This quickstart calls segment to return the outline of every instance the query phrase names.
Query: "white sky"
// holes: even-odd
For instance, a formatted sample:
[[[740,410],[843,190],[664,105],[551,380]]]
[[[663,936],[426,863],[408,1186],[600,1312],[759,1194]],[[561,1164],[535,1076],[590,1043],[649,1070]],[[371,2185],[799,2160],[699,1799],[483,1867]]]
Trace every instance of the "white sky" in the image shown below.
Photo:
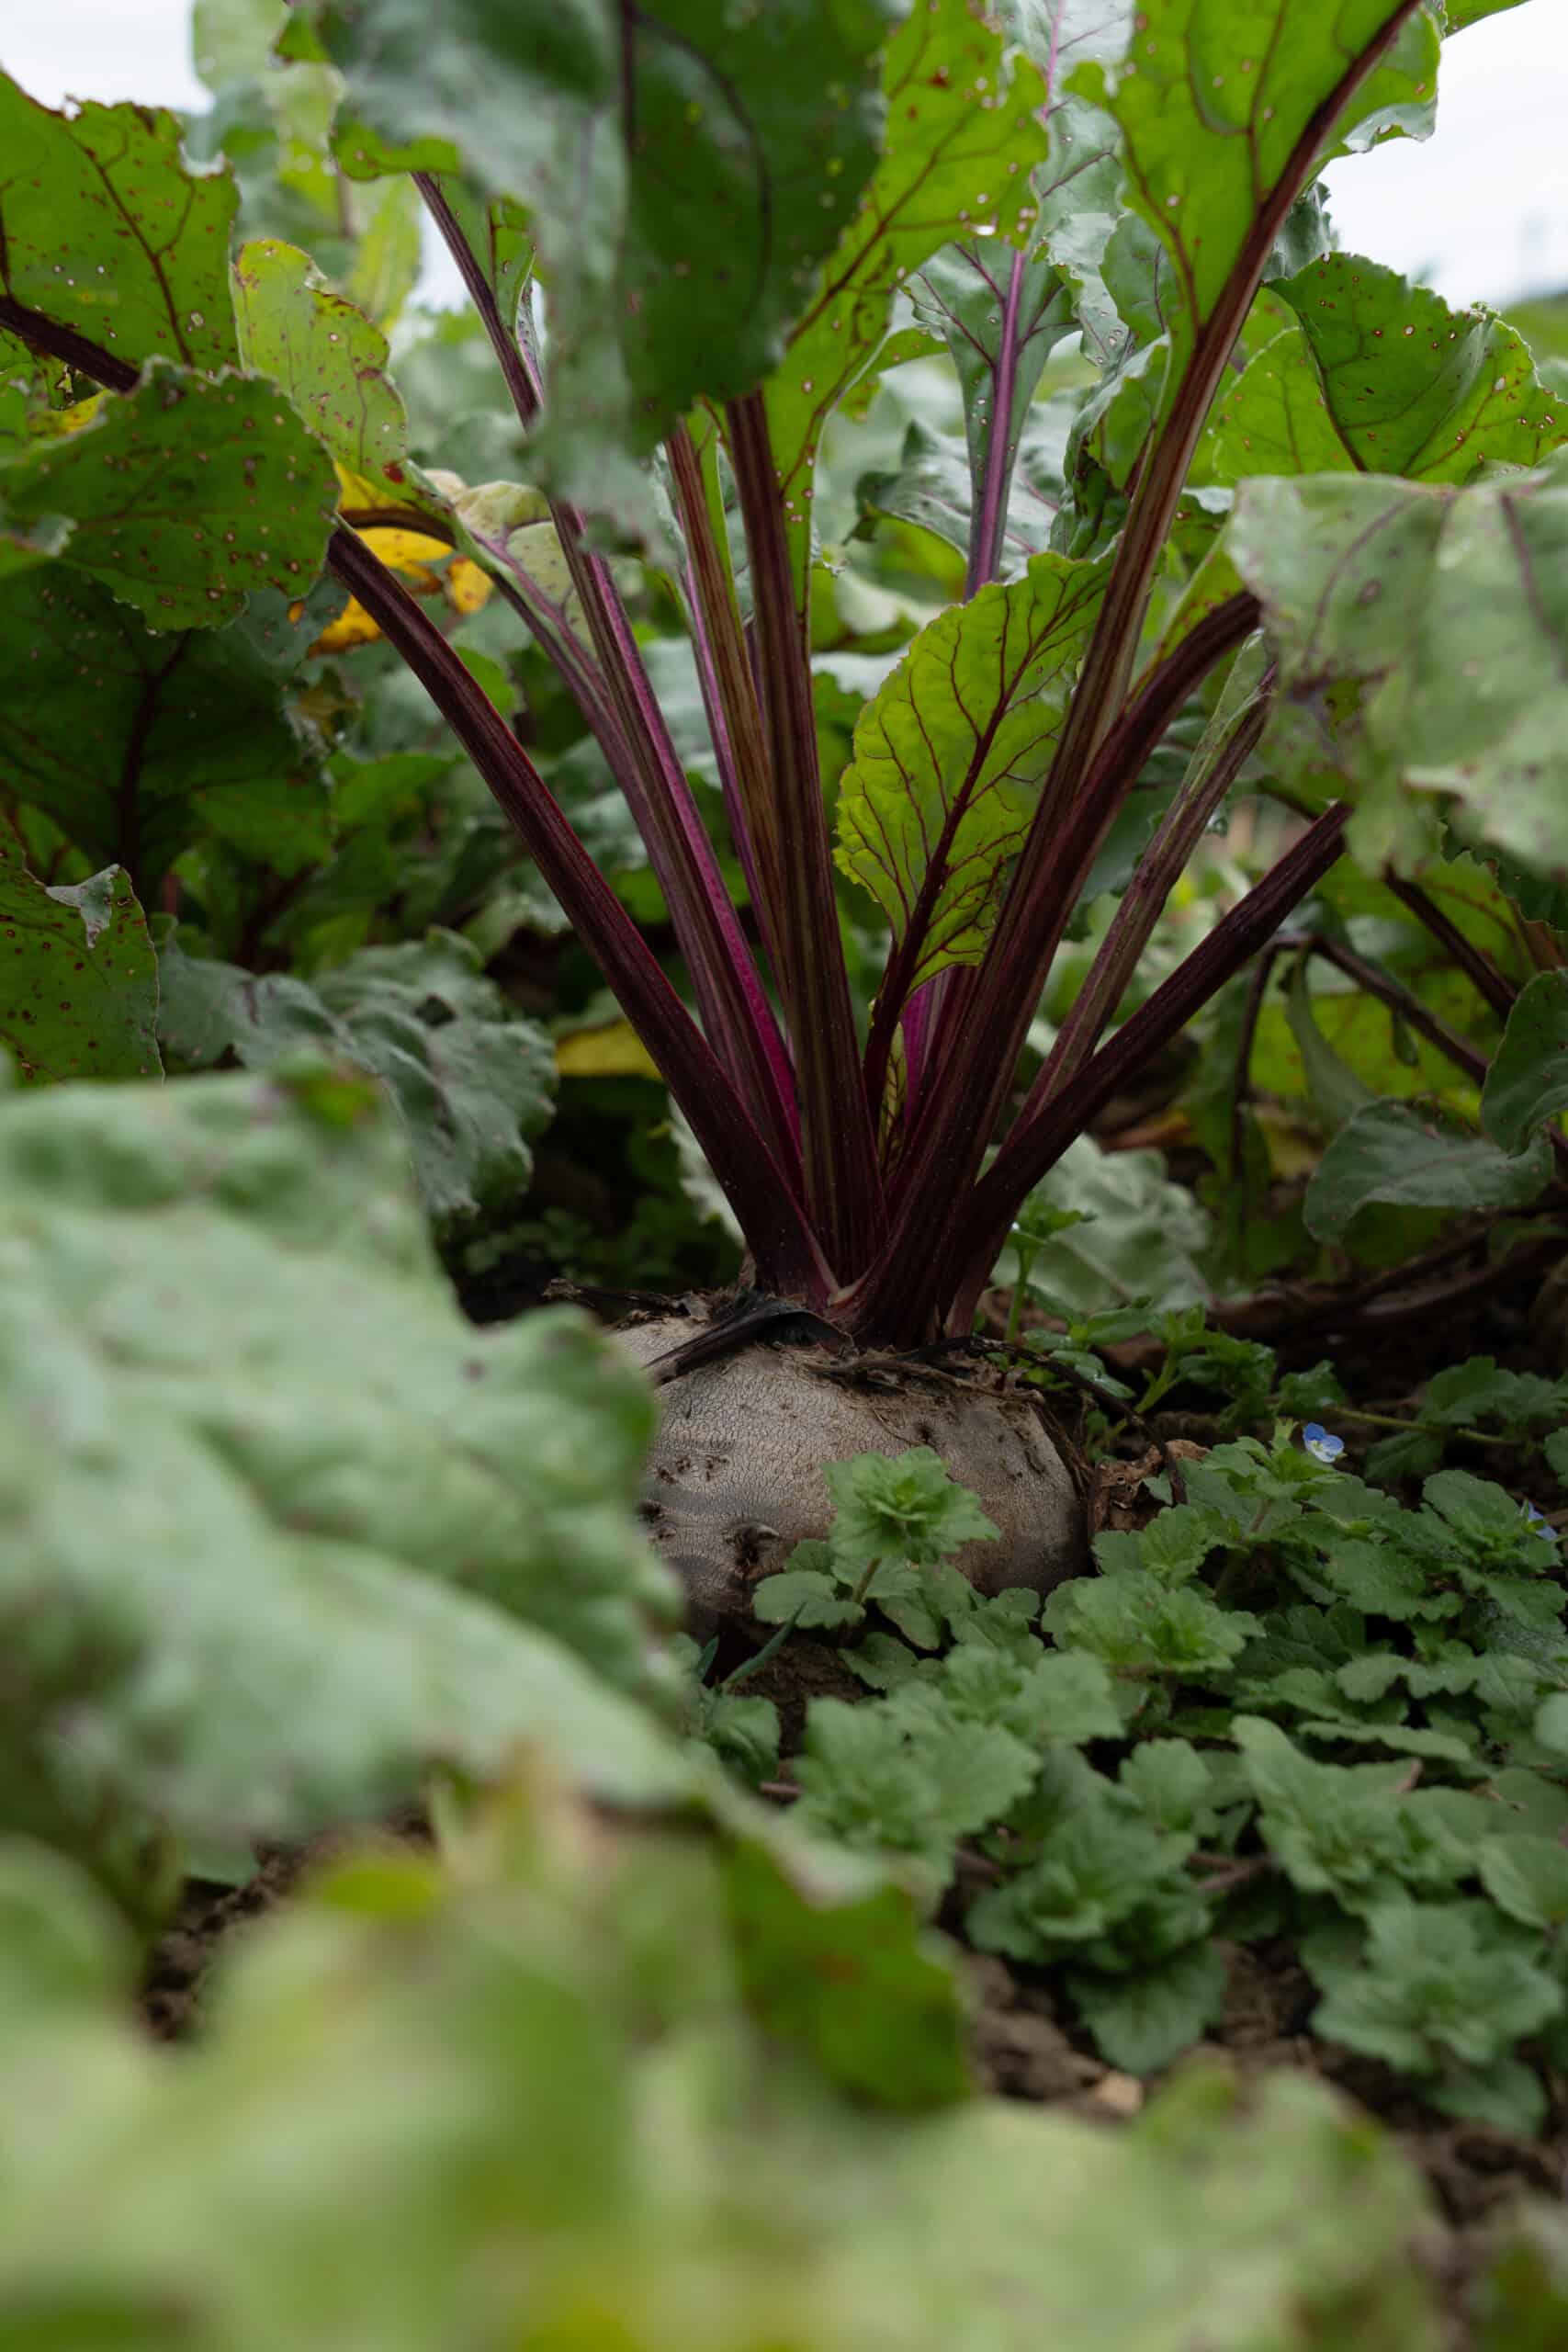
[[[1449,300],[1501,301],[1524,291],[1568,288],[1568,0],[1527,0],[1527,4],[1482,23],[1451,42],[1445,62],[1439,132],[1431,142],[1395,141],[1372,155],[1343,162],[1330,175],[1335,216],[1344,244],[1408,273],[1424,272]],[[67,95],[202,107],[207,100],[189,66],[186,0],[0,0],[0,65],[35,96],[55,106]],[[430,282],[432,294],[446,294],[445,278]]]

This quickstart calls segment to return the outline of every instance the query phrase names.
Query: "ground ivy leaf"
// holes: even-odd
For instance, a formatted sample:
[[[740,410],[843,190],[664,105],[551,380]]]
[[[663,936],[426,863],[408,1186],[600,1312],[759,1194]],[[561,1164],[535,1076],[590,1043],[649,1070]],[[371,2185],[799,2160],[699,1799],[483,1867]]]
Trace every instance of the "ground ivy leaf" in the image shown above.
[[[795,1818],[814,1832],[829,1834],[861,1850],[903,1852],[944,1880],[951,1867],[953,1842],[998,1819],[1028,1789],[1038,1770],[1038,1754],[999,1726],[963,1722],[946,1711],[920,1710],[918,1738],[913,1726],[895,1711],[899,1694],[890,1702],[853,1705],[833,1699],[814,1700],[808,1707],[805,1754],[797,1760],[796,1778],[804,1793]]]
[[[1568,469],[1561,458],[1539,473],[1444,490],[1364,475],[1250,481],[1238,490],[1225,544],[1247,584],[1259,595],[1280,664],[1281,691],[1295,706],[1303,732],[1302,752],[1277,739],[1274,748],[1331,773],[1335,789],[1359,805],[1350,839],[1362,862],[1422,859],[1434,845],[1439,808],[1461,838],[1487,842],[1541,873],[1568,868],[1568,685],[1561,658],[1568,624]]]
[[[243,245],[232,266],[235,319],[244,367],[279,385],[299,415],[344,467],[372,481],[386,480],[401,490],[408,424],[401,400],[387,374],[388,338],[351,302],[332,289],[304,252],[275,240],[256,240]]]
[[[1428,1905],[1391,1902],[1370,1914],[1366,1961],[1333,1982],[1314,2019],[1317,2034],[1385,2061],[1404,2073],[1424,2075],[1441,2071],[1447,2057],[1470,2066],[1484,2066],[1506,2055],[1513,2043],[1562,2012],[1563,1991],[1551,1976],[1492,1930],[1497,1916],[1479,1902]]]
[[[1340,1235],[1359,1209],[1371,1203],[1472,1211],[1486,1208],[1523,1208],[1538,1198],[1551,1178],[1551,1151],[1543,1137],[1514,1156],[1433,1110],[1385,1100],[1356,1113],[1331,1141],[1309,1184],[1303,1211],[1309,1230],[1323,1240]]]
[[[970,2088],[963,2046],[964,2013],[958,1980],[940,1940],[922,1930],[908,1890],[889,1883],[873,1866],[838,1851],[789,1839],[738,1838],[725,1858],[723,1875],[744,1999],[769,2032],[807,2048],[829,2078],[854,2095],[899,2108],[918,2108],[961,2099]]]
[[[1012,585],[991,584],[929,624],[856,724],[853,759],[840,791],[838,863],[877,899],[900,945],[912,929],[920,942],[908,965],[897,967],[904,996],[945,967],[979,961],[992,929],[1009,863],[1021,847],[1051,760],[1077,668],[1104,587],[1102,568],[1044,554]]]
[[[785,328],[804,306],[816,268],[836,243],[875,164],[878,53],[892,13],[883,0],[780,0],[739,14],[713,0],[667,0],[628,17],[606,0],[460,0],[445,12],[438,43],[420,0],[314,0],[303,16],[347,81],[336,152],[355,177],[406,167],[463,173],[485,195],[524,204],[551,294],[547,413],[534,469],[595,508],[639,503],[646,494],[634,466],[701,394],[724,399],[751,388],[780,358]]]
[[[1194,1945],[1156,1968],[1121,1978],[1080,1970],[1067,1972],[1067,1988],[1101,2055],[1113,2065],[1136,2075],[1149,2075],[1169,2064],[1221,2019],[1227,1984],[1224,1961],[1212,1945]]]
[[[1320,108],[1395,14],[1394,0],[1349,0],[1329,11],[1314,0],[1269,0],[1242,13],[1193,0],[1144,0],[1124,65],[1116,70],[1090,61],[1071,77],[1075,92],[1112,114],[1122,130],[1126,201],[1158,239],[1173,266],[1165,313],[1173,350],[1162,405],[1168,403],[1202,332],[1213,317],[1266,202],[1288,173],[1293,153]],[[1375,127],[1417,127],[1434,89],[1440,40],[1436,20],[1424,9],[1407,23],[1390,57],[1361,84],[1335,134],[1336,142],[1370,140]]]
[[[336,1054],[368,1069],[386,1083],[403,1125],[420,1192],[438,1226],[521,1199],[533,1171],[529,1143],[550,1118],[556,1069],[552,1041],[537,1024],[512,1014],[498,988],[480,975],[479,952],[455,934],[435,931],[424,941],[367,949],[308,984],[285,973],[260,978],[230,964],[189,957],[172,941],[159,957],[164,996],[158,1031],[171,1057],[188,1068],[207,1069],[231,1057],[246,1067],[265,1070],[303,1047]]]
[[[1531,979],[1515,1001],[1483,1090],[1481,1116],[1488,1136],[1506,1151],[1522,1151],[1540,1126],[1568,1107],[1568,977],[1551,970]]]
[[[159,974],[143,912],[123,867],[112,866],[76,886],[46,887],[28,871],[17,850],[0,840],[0,968],[6,975],[0,1001],[0,1049],[8,1050],[22,1083],[159,1075],[162,1069],[155,1035]]]
[[[229,371],[211,380],[159,362],[134,392],[102,404],[92,423],[79,434],[39,444],[25,462],[6,469],[4,490],[13,514],[24,521],[59,514],[75,526],[62,553],[72,568],[90,573],[160,630],[214,628],[236,617],[252,590],[265,586],[302,595],[320,571],[337,498],[331,463],[282,396],[266,382]]]
[[[196,171],[182,157],[182,120],[169,109],[89,103],[72,117],[43,107],[0,73],[0,290],[15,301],[69,326],[137,368],[156,355],[193,368],[217,371],[238,357],[227,282],[230,234],[238,198],[230,174]]]
[[[1555,1838],[1527,1834],[1508,1834],[1489,1838],[1480,1850],[1478,1869],[1484,1888],[1500,1908],[1523,1924],[1556,1934],[1568,1923],[1568,1851]]]
[[[1046,94],[1038,68],[1014,56],[976,0],[928,0],[909,11],[886,49],[883,80],[886,108],[886,141],[873,178],[791,336],[787,356],[766,387],[769,425],[789,529],[799,601],[805,605],[810,551],[810,503],[818,439],[835,407],[872,364],[887,331],[895,292],[906,277],[943,244],[982,232],[998,242],[1019,239],[1033,214],[1027,175],[1047,150],[1037,117]]]
[[[1094,1579],[1075,1579],[1058,1588],[1046,1603],[1043,1621],[1060,1644],[1098,1656],[1113,1673],[1135,1676],[1172,1672],[1193,1678],[1227,1671],[1259,1628],[1258,1620],[1245,1612],[1221,1608],[1193,1586],[1167,1587],[1148,1573],[1134,1569]]]
[[[302,743],[285,718],[277,687],[233,633],[150,636],[129,608],[86,577],[55,566],[0,583],[0,785],[23,804],[41,809],[91,861],[124,865],[141,894],[205,827],[287,876],[326,857],[332,848],[331,803]]]

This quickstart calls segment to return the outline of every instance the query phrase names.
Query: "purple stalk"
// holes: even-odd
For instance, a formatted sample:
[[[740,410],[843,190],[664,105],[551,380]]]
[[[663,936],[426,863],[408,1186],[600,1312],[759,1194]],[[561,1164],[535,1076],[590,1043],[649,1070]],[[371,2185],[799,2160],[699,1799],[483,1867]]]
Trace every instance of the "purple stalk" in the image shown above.
[[[762,1280],[784,1293],[823,1302],[831,1279],[786,1173],[781,1170],[730,1080],[685,1010],[637,930],[593,864],[509,728],[420,606],[355,535],[340,526],[329,545],[329,561],[429,693],[509,818],[630,1019],[654,1056],[746,1232]]]
[[[660,1066],[748,1238],[761,1279],[783,1294],[822,1305],[834,1283],[785,1170],[781,1170],[728,1074],[692,1020],[637,929],[586,853],[512,731],[418,604],[354,532],[339,525],[328,542],[328,565],[372,616],[456,732]],[[136,367],[43,316],[0,297],[0,324],[118,392],[133,390],[140,376]]]
[[[752,824],[765,821],[770,797],[767,749],[756,681],[734,596],[728,563],[709,504],[701,458],[683,422],[670,435],[666,447],[687,559],[683,586],[702,691],[718,759],[727,815],[772,967],[776,975],[781,964],[772,931],[772,909],[760,881]]]
[[[1060,773],[1068,777],[1082,773],[1122,698],[1140,641],[1149,590],[1183,489],[1193,452],[1287,214],[1310,179],[1323,144],[1359,85],[1379,62],[1424,0],[1395,0],[1382,28],[1356,56],[1305,124],[1275,185],[1263,198],[1245,243],[1209,318],[1201,326],[1173,405],[1138,481],[1059,755]],[[1050,844],[1043,840],[1034,855],[1050,855]]]
[[[1339,858],[1350,812],[1345,804],[1332,806],[1077,1074],[1032,1116],[1019,1121],[992,1167],[949,1220],[932,1283],[920,1286],[939,1307],[949,1297],[948,1328],[965,1331],[1016,1214],[1032,1190],[1099,1113],[1271,938],[1280,925]]]
[[[1441,909],[1419,887],[1385,868],[1382,877],[1385,887],[1416,919],[1468,978],[1492,1011],[1506,1023],[1518,993],[1483,949],[1464,935]]]
[[[795,1170],[797,1120],[790,1057],[646,672],[626,609],[605,559],[590,552],[578,512],[557,500],[550,513],[592,635],[625,757],[614,759],[604,734],[594,729],[628,803],[663,896],[705,1029],[720,1059],[783,1167]],[[540,413],[541,386],[528,356],[502,316],[488,278],[434,177],[416,173],[414,178],[481,318],[521,423],[531,426]]]
[[[1256,598],[1241,594],[1207,615],[1148,677],[1100,748],[1066,818],[1055,814],[1052,861],[1015,876],[984,961],[958,999],[960,1008],[900,1170],[890,1237],[860,1295],[868,1327],[881,1333],[884,1316],[903,1321],[902,1295],[911,1288],[909,1270],[930,1267],[952,1203],[971,1186],[1002,1110],[1031,1019],[1079,891],[1110,821],[1183,702],[1211,667],[1250,634],[1259,616]],[[1039,811],[1030,841],[1039,835]]]
[[[998,574],[1019,436],[1013,416],[1018,362],[1018,322],[1027,260],[1022,249],[1013,252],[1001,328],[992,407],[992,429],[987,447],[983,496],[978,513],[972,516],[970,547],[964,594],[966,600]]]
[[[768,800],[752,823],[751,838],[767,922],[780,958],[775,972],[795,1044],[807,1207],[831,1261],[847,1276],[867,1264],[881,1239],[885,1217],[874,1126],[861,1077],[853,1014],[840,933],[829,840],[821,788],[807,639],[797,610],[788,540],[761,394],[753,392],[728,405],[729,445],[751,564],[754,605],[753,636],[767,750]]]
[[[1194,789],[1179,792],[1142,855],[1076,999],[1020,1114],[1026,1123],[1075,1075],[1094,1048],[1126,990],[1171,892],[1200,840],[1262,735],[1269,713],[1268,687],[1241,715],[1214,761]]]
[[[520,422],[526,427],[536,422],[542,405],[542,387],[528,354],[522,349],[510,324],[502,318],[491,284],[473,251],[434,175],[416,171],[411,176],[463,279],[465,287],[484,326]]]

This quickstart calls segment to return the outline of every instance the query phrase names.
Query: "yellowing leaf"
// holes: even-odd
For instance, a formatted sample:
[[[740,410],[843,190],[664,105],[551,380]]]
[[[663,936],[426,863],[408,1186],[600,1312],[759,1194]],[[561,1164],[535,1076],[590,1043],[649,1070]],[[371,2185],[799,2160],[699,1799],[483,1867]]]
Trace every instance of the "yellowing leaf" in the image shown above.
[[[412,594],[426,597],[444,594],[459,616],[479,610],[488,600],[492,583],[479,567],[465,557],[453,557],[448,543],[416,529],[378,526],[357,534],[389,569],[402,577]],[[318,654],[344,651],[377,640],[381,634],[378,625],[358,601],[351,598],[340,615],[322,631],[310,650]]]
[[[659,1076],[658,1069],[643,1043],[628,1022],[621,1021],[601,1028],[583,1030],[558,1041],[556,1050],[557,1069],[560,1077]]]
[[[479,566],[465,557],[456,557],[451,563],[446,575],[446,588],[449,599],[459,613],[464,615],[479,610],[487,602],[491,591],[491,582]]]

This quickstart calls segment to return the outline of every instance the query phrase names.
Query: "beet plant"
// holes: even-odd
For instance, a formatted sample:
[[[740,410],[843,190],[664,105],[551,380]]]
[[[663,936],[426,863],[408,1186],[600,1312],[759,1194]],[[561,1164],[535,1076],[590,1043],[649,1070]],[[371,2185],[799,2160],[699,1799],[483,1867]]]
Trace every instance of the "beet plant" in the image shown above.
[[[1,785],[9,803],[149,894],[198,820],[247,842],[310,836],[320,789],[305,739],[255,763],[256,729],[346,592],[451,727],[668,1083],[746,1238],[747,1306],[693,1341],[663,1458],[686,1568],[808,1532],[743,1466],[762,1416],[818,1499],[823,1442],[756,1356],[698,1364],[770,1328],[818,1340],[892,1383],[911,1352],[963,1338],[1021,1204],[1106,1103],[1255,956],[1347,854],[1369,875],[1415,876],[1468,847],[1549,880],[1562,864],[1568,518],[1556,401],[1511,329],[1336,249],[1316,180],[1330,159],[1432,129],[1442,42],[1508,0],[1007,0],[992,16],[970,0],[668,0],[656,11],[462,0],[433,20],[413,0],[303,0],[267,26],[295,194],[323,179],[367,231],[354,259],[252,233],[231,252],[245,139],[220,170],[186,161],[174,118],[129,107],[54,115],[0,82]],[[954,545],[964,585],[863,703],[841,774],[824,773],[812,648],[840,553],[813,530],[822,445],[903,360],[946,352],[964,401],[964,445],[918,440],[874,494],[878,512]],[[575,705],[644,842],[679,951],[682,994],[584,844],[487,680],[373,544],[397,528],[420,533],[487,577]],[[400,220],[384,187],[409,177],[461,276],[526,439],[522,483],[417,464],[367,285]],[[1131,1015],[1113,1026],[1168,899],[1201,838],[1243,792],[1284,808],[1274,862]],[[1004,1401],[970,1482],[1005,1534],[998,1582],[1060,1576],[1076,1544],[1070,1481]],[[644,650],[649,596],[680,603],[717,767],[726,839],[706,827]],[[1029,1027],[1077,911],[1109,889],[1120,901],[1049,1053],[1018,1095]],[[840,922],[842,885],[888,936],[869,1018],[859,1020]],[[942,1443],[952,1398],[927,1381],[887,1444]],[[1149,783],[1197,717],[1201,737],[1174,787]],[[1512,1155],[1547,1181],[1537,1104]]]

